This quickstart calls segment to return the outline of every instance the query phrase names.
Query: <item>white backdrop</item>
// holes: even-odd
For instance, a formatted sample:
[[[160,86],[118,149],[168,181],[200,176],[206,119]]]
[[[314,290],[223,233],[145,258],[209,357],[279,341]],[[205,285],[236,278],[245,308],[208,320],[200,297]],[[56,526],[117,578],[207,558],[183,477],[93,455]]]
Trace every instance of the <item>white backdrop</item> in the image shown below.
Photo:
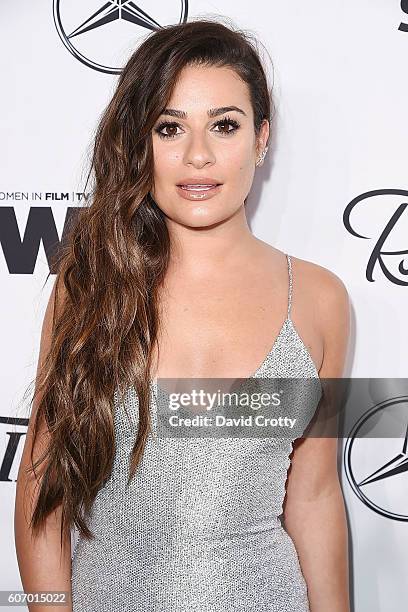
[[[331,269],[346,283],[353,307],[352,334],[346,376],[407,378],[407,257],[401,267],[408,245],[405,206],[384,237],[382,267],[377,259],[370,276],[367,266],[383,231],[400,206],[407,203],[408,1],[386,0],[305,0],[245,2],[241,0],[159,2],[138,4],[161,25],[199,16],[229,16],[236,25],[254,32],[265,45],[273,61],[274,93],[277,112],[274,137],[263,168],[258,172],[247,206],[251,228],[258,237],[289,253]],[[54,277],[41,290],[49,269],[50,244],[61,238],[67,207],[76,205],[86,151],[99,116],[113,92],[118,77],[114,69],[122,64],[147,29],[120,18],[69,38],[104,2],[80,0],[17,0],[0,4],[1,85],[0,208],[1,365],[0,452],[1,527],[0,590],[21,589],[14,545],[13,518],[16,479],[26,428],[23,421],[4,422],[6,417],[26,417],[28,403],[22,395],[35,375],[42,320]],[[361,500],[347,478],[343,452],[338,455],[349,521],[352,610],[360,612],[401,612],[408,600],[408,494],[406,470],[375,484],[364,492],[373,503]],[[381,464],[402,450],[402,439],[388,439],[381,445],[371,440],[353,457],[355,473],[372,473],[380,455]],[[346,218],[347,207],[355,198],[360,198]]]

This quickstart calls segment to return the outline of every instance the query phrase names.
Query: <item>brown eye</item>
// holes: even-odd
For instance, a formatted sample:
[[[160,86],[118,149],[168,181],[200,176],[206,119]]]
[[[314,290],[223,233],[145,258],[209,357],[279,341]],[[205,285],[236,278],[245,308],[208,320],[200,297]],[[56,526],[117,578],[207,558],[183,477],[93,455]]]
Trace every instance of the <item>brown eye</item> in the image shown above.
[[[227,133],[231,131],[229,128],[229,127],[231,124],[229,122],[225,121],[222,122],[218,124],[219,127],[225,126],[223,127],[227,129],[222,129],[219,131],[225,132]]]
[[[224,118],[219,120],[212,126],[215,128],[223,128],[214,130],[223,136],[228,136],[233,134],[239,129],[240,125],[236,120],[229,117]],[[173,139],[178,136],[177,129],[181,126],[176,122],[163,121],[154,129],[160,138],[165,139]],[[229,129],[230,125],[232,129]],[[167,132],[166,134],[164,130]]]
[[[155,128],[155,132],[162,138],[167,139],[175,138],[174,137],[178,135],[176,131],[179,126],[180,125],[174,122],[164,122],[160,124]],[[170,130],[170,132],[171,133],[163,133],[162,129],[163,130]],[[171,131],[172,129],[173,131],[172,133]]]
[[[216,127],[225,126],[226,128],[216,130],[224,136],[228,136],[234,133],[238,130],[240,126],[237,121],[233,119],[228,117],[220,120],[215,123],[214,127]],[[232,129],[228,129],[230,125],[231,127],[232,125]]]

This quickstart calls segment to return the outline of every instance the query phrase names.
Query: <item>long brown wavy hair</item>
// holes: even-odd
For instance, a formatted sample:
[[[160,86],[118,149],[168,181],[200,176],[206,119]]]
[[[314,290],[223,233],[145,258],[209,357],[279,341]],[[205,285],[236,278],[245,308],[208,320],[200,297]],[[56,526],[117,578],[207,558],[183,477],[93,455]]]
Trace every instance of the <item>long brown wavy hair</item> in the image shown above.
[[[153,183],[152,129],[169,100],[178,75],[186,65],[206,65],[232,68],[248,86],[254,115],[254,130],[258,136],[263,119],[272,120],[272,95],[259,53],[258,41],[252,33],[212,19],[200,19],[181,24],[163,27],[148,35],[131,56],[120,75],[116,89],[98,124],[93,144],[90,172],[95,179],[86,205],[80,208],[59,251],[51,346],[37,379],[37,386],[33,399],[41,395],[33,425],[33,448],[41,423],[46,423],[50,435],[47,449],[35,463],[31,452],[32,472],[44,461],[36,503],[31,518],[31,527],[35,533],[43,527],[47,516],[61,504],[61,535],[75,525],[84,537],[91,539],[94,535],[87,525],[86,518],[98,491],[110,476],[115,453],[114,396],[116,390],[121,400],[128,387],[134,386],[139,398],[139,426],[131,457],[128,484],[135,473],[142,456],[151,425],[149,413],[151,355],[158,336],[158,291],[164,279],[169,260],[170,242],[164,215],[150,194]],[[62,287],[64,299],[57,298]]]

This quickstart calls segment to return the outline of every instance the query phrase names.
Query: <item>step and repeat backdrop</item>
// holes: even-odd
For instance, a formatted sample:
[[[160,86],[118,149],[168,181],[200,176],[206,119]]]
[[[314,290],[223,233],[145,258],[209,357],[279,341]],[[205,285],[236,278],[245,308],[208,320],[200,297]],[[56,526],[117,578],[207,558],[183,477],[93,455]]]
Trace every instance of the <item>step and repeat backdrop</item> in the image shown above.
[[[355,434],[362,421],[380,413],[384,419],[397,403],[407,411],[405,379],[408,375],[406,312],[408,304],[408,120],[408,0],[297,0],[219,1],[187,0],[141,2],[84,0],[21,0],[0,3],[0,244],[1,339],[0,474],[0,590],[22,589],[15,551],[13,518],[17,473],[26,434],[29,410],[28,386],[35,377],[42,321],[53,282],[52,260],[73,209],[83,202],[84,174],[97,121],[114,90],[122,65],[141,39],[156,28],[201,17],[230,18],[234,25],[257,35],[273,90],[276,111],[272,139],[264,166],[258,170],[247,204],[248,221],[255,235],[286,252],[321,265],[335,272],[347,286],[352,305],[352,330],[345,377],[400,379],[400,389],[391,384],[360,406],[359,418],[339,441],[338,462],[350,531],[350,585],[352,610],[360,612],[401,612],[408,604],[408,480],[407,425],[396,438],[362,440]]]

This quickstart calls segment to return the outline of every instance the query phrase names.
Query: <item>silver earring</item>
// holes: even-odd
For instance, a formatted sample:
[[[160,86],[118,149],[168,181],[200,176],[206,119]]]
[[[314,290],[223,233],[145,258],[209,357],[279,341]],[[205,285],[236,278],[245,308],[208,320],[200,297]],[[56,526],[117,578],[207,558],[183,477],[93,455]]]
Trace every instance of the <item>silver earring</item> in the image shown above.
[[[265,147],[260,155],[257,160],[256,165],[257,166],[258,166],[264,161],[268,148],[268,146],[265,146]]]

